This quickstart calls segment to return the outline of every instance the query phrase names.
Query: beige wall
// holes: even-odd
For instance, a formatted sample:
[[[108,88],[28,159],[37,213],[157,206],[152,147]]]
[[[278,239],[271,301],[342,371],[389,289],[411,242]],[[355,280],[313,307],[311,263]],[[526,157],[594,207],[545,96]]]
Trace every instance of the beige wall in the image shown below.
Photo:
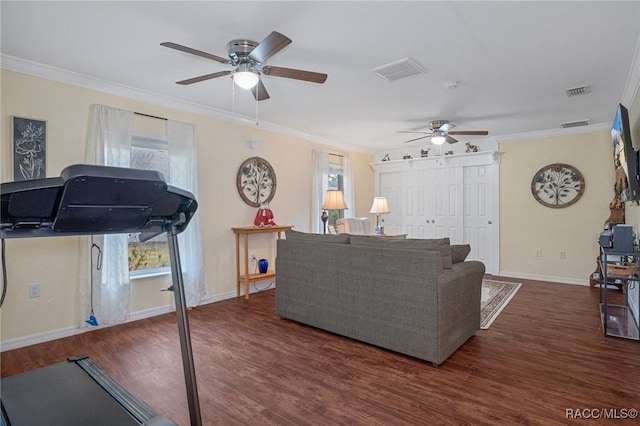
[[[501,158],[500,173],[500,273],[508,276],[585,284],[596,267],[596,259],[599,252],[598,237],[609,214],[608,204],[613,196],[614,172],[609,130],[598,132],[500,143]],[[574,166],[584,174],[586,191],[578,202],[566,208],[556,209],[544,207],[533,198],[530,188],[532,176],[541,168],[552,163],[566,163]],[[560,251],[566,252],[566,259],[560,259]],[[536,250],[541,250],[542,257],[535,257]],[[612,107],[612,117],[616,109]]]
[[[0,178],[3,182],[12,181],[11,148],[11,115],[47,120],[47,173],[49,177],[58,176],[65,166],[84,161],[89,108],[90,104],[101,104],[196,124],[198,139],[199,211],[202,221],[206,274],[212,297],[217,298],[235,294],[235,242],[231,227],[251,225],[257,209],[245,205],[237,194],[235,180],[238,166],[248,157],[259,156],[266,158],[275,169],[278,181],[277,191],[271,205],[277,223],[295,226],[297,230],[308,231],[310,227],[310,200],[312,176],[311,162],[312,150],[318,148],[348,154],[352,159],[356,199],[355,216],[366,216],[373,196],[373,171],[369,165],[373,157],[362,153],[341,151],[291,136],[276,134],[253,127],[239,125],[205,116],[9,71],[2,70],[0,76],[2,90],[0,132]],[[27,338],[41,333],[70,332],[78,323],[78,255],[79,239],[74,237],[6,240],[9,285],[6,302],[0,311],[2,342]],[[132,281],[131,311],[151,310],[168,305],[171,295],[159,291],[170,283],[168,277]],[[258,257],[274,259],[272,239],[258,235],[253,241],[252,250]],[[41,283],[41,298],[28,299],[28,286],[33,283]],[[248,140],[262,140],[261,150],[250,150]]]

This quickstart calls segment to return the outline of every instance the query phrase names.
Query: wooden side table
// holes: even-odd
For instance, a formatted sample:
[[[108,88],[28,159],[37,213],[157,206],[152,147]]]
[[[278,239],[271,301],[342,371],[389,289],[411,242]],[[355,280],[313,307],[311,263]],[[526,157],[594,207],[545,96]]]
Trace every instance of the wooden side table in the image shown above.
[[[258,273],[251,274],[249,270],[249,235],[269,233],[277,234],[277,239],[282,239],[282,233],[293,228],[292,226],[259,227],[253,226],[248,227],[236,227],[232,228],[236,238],[236,267],[237,297],[240,296],[241,283],[244,283],[245,289],[244,298],[249,300],[249,287],[251,282],[275,277],[276,273],[273,267],[265,273]],[[244,248],[243,257],[243,267],[241,270],[240,239],[242,235]]]

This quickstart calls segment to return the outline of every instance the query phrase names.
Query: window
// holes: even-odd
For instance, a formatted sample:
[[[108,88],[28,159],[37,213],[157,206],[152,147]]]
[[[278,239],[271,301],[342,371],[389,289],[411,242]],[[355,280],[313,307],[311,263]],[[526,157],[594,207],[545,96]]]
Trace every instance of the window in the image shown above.
[[[341,160],[341,156],[336,158],[331,158],[329,169],[328,178],[328,190],[340,190],[344,191],[344,183],[343,168],[341,163],[335,163],[332,161]],[[329,217],[328,221],[328,225],[335,226],[337,219],[344,218],[344,210],[329,210],[328,213]]]
[[[166,235],[160,235],[146,242],[139,242],[137,234],[130,234],[128,255],[130,276],[135,277],[163,274],[170,272],[170,259],[168,243]],[[163,174],[165,181],[169,182],[169,162],[168,141],[149,137],[134,135],[132,141],[130,163],[130,168],[159,171]]]

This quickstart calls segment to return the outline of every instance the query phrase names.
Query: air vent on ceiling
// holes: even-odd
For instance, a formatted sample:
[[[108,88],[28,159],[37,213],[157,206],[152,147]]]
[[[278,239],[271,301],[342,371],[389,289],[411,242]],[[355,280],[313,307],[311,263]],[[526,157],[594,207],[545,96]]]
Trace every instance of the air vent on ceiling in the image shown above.
[[[571,97],[584,95],[590,93],[590,88],[589,84],[584,86],[577,87],[566,89],[565,88],[565,92],[567,96],[567,97]]]
[[[591,119],[586,119],[588,120],[581,120],[570,122],[561,123],[561,127],[564,128],[570,128],[574,127],[587,126],[591,124]]]
[[[370,70],[371,72],[388,81],[394,81],[414,75],[424,73],[426,72],[426,68],[419,64],[415,59],[409,58],[405,58]]]

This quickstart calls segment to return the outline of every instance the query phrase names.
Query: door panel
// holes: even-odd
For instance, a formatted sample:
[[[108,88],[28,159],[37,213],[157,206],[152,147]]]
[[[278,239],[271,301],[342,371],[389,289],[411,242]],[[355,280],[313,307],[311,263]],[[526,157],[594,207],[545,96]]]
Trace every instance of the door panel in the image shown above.
[[[482,261],[485,265],[488,271],[494,271],[497,260],[493,248],[495,219],[492,212],[493,208],[492,187],[497,165],[465,166],[464,177],[464,232],[463,241],[471,245],[471,252],[467,258]]]

